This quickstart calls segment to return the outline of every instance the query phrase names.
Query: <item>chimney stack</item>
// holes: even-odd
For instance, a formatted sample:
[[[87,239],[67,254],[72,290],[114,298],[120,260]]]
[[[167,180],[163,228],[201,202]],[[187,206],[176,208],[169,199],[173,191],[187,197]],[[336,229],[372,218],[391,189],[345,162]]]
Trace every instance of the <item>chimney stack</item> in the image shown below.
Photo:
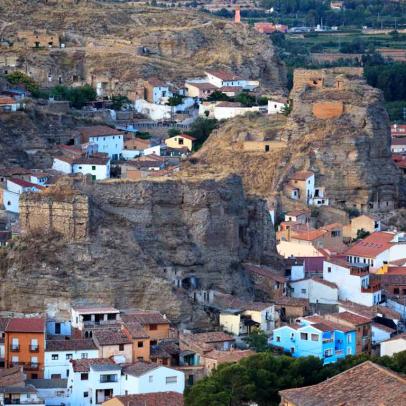
[[[240,11],[240,7],[238,4],[235,9],[235,18],[234,22],[236,23],[240,23],[241,22]]]

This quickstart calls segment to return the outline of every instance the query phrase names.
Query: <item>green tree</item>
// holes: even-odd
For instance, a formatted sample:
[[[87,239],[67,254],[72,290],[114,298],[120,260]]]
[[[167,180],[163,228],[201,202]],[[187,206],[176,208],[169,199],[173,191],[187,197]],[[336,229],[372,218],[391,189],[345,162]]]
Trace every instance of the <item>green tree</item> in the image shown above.
[[[169,137],[173,137],[182,133],[181,132],[178,128],[170,128],[167,133]]]
[[[199,149],[209,136],[213,130],[217,129],[219,124],[217,119],[212,119],[199,117],[192,123],[190,131],[188,131],[189,134],[196,138],[195,146],[195,150]]]
[[[127,96],[118,95],[112,97],[112,108],[115,110],[121,110],[121,109],[124,105],[129,104],[131,103]]]
[[[355,239],[353,240],[355,241],[366,238],[366,237],[370,235],[370,232],[367,231],[362,228],[359,230],[357,230],[357,235]]]
[[[22,85],[30,92],[31,92],[34,97],[39,91],[39,85],[31,78],[27,75],[22,72],[18,71],[16,71],[6,75],[6,78],[9,83],[15,85]]]
[[[266,351],[269,347],[268,346],[268,337],[264,331],[260,329],[255,329],[247,338],[246,340],[248,345],[252,348],[257,352],[262,352]]]
[[[174,107],[179,105],[183,103],[183,97],[177,94],[174,95],[168,98],[167,106],[168,105]]]
[[[231,98],[224,93],[220,92],[221,91],[216,90],[207,97],[207,100],[210,101],[229,101],[233,99]]]

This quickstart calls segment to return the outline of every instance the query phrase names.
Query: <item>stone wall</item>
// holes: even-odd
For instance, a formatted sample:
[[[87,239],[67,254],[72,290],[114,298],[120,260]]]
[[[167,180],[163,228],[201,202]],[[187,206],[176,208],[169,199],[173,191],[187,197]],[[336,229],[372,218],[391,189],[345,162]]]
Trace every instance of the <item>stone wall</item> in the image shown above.
[[[20,198],[20,220],[21,230],[23,234],[29,234],[39,232],[45,234],[51,232],[56,232],[62,235],[63,239],[79,241],[87,239],[89,232],[89,204],[88,197],[77,193],[71,194],[60,193],[51,191],[42,193],[25,193]]]
[[[343,113],[344,111],[344,106],[343,102],[319,102],[313,104],[313,113],[316,118],[323,119],[339,118]]]
[[[259,152],[265,152],[277,150],[281,149],[286,148],[287,144],[285,142],[281,141],[244,141],[243,145],[243,149],[244,151]],[[266,147],[270,148],[267,151]]]

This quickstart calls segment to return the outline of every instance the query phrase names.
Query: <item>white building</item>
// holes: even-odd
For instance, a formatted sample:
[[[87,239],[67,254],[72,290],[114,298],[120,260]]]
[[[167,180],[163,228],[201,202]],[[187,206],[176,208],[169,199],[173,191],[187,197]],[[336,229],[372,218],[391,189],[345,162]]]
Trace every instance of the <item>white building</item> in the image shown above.
[[[395,336],[388,340],[380,343],[380,356],[392,356],[397,353],[404,351],[406,351],[406,333],[405,333]]]
[[[36,184],[20,179],[15,178],[7,179],[6,185],[6,189],[3,190],[3,203],[6,211],[15,213],[19,213],[19,199],[21,194],[25,192],[38,192],[44,188],[40,185]]]
[[[158,104],[152,103],[146,100],[140,99],[136,99],[134,106],[136,111],[147,116],[152,120],[156,121],[161,120],[172,120],[174,113],[181,113],[185,112],[191,108],[196,102],[195,98],[190,97],[186,97],[182,99],[182,103],[176,106],[171,106],[164,104]]]
[[[398,233],[394,232],[381,232],[375,232],[363,239],[358,241],[344,253],[346,255],[348,263],[355,264],[359,263],[368,264],[373,269],[377,269],[386,263],[389,263],[406,257],[406,233],[402,232]]]
[[[110,158],[106,157],[94,156],[87,156],[73,157],[64,156],[60,157],[54,157],[52,169],[67,174],[75,174],[80,173],[84,175],[91,175],[93,180],[101,180],[110,178]]]
[[[115,324],[120,320],[120,311],[115,308],[107,306],[87,305],[78,305],[71,307],[71,317],[72,327],[86,332],[87,328],[91,328],[95,326],[106,326],[110,325]]]
[[[33,379],[31,380],[27,380],[26,383],[35,387],[37,391],[39,397],[44,400],[46,406],[65,406],[69,404],[68,390],[67,385],[67,379]]]
[[[97,144],[97,149],[99,153],[106,153],[112,160],[116,160],[120,159],[121,154],[124,148],[124,139],[123,132],[109,127],[108,126],[98,125],[99,126],[83,127],[77,129],[80,135],[80,144],[86,144],[88,143],[93,144]]]
[[[27,406],[36,406],[45,405],[44,400],[40,398],[35,387],[31,385],[27,385],[23,386],[5,386],[0,388],[0,405],[21,404]]]
[[[72,361],[68,383],[70,398],[70,404],[76,406],[89,406],[95,404],[99,404],[113,396],[145,393],[166,392],[170,391],[179,393],[183,393],[185,386],[185,382],[184,373],[158,364],[143,362],[138,362],[130,365],[122,366],[115,364],[112,360],[98,358],[94,359]]]
[[[237,75],[227,71],[217,70],[210,70],[205,72],[207,82],[219,88],[226,87],[239,87],[245,90],[253,90],[259,86],[259,81],[255,80],[250,80],[244,79]]]
[[[288,102],[287,100],[283,101],[282,101],[278,99],[272,99],[268,100],[268,114],[280,114],[284,112],[285,106],[286,106]]]
[[[332,282],[327,281],[320,278],[315,277],[310,279],[304,279],[290,282],[291,290],[291,296],[295,298],[306,299],[311,303],[330,304],[336,304],[338,301],[338,288],[336,284]]]
[[[91,339],[82,339],[56,340],[52,339],[46,341],[45,357],[44,364],[44,379],[67,379],[69,376],[69,371],[71,363],[70,360],[75,360],[91,358],[97,358],[99,352],[97,347]]]
[[[323,262],[323,279],[336,284],[338,288],[338,292],[339,300],[347,300],[367,306],[372,306],[381,302],[381,292],[379,283],[371,284],[370,279],[369,268],[367,264],[350,264],[341,259],[330,259]]]
[[[375,345],[388,340],[392,337],[392,335],[396,333],[396,330],[379,323],[372,322],[371,326],[372,338],[372,344]]]
[[[223,101],[218,101],[216,102],[206,102],[199,105],[199,116],[211,118],[215,118],[218,120],[223,120],[228,119],[248,113],[268,113],[268,106],[260,106],[244,107],[241,103],[237,102]]]

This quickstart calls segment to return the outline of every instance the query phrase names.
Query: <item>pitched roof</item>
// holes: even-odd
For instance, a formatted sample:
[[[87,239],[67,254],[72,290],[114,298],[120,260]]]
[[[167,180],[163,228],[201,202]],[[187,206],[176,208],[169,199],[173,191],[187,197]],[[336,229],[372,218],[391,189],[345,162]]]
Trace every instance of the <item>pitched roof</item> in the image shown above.
[[[25,383],[33,386],[38,389],[66,389],[68,380],[66,379],[27,379]]]
[[[384,317],[399,320],[401,315],[397,312],[393,310],[388,307],[377,305],[379,306],[370,307],[362,305],[349,301],[339,301],[339,306],[350,312],[352,312],[368,318],[373,319],[378,313],[383,315]]]
[[[87,156],[83,155],[83,156],[75,158],[72,159],[71,163],[74,164],[81,165],[79,164],[88,165],[108,165],[106,164],[110,161],[110,157],[105,157]]]
[[[116,365],[111,359],[107,358],[87,358],[89,359],[85,359],[71,360],[72,365],[74,373],[75,372],[85,372],[85,373],[90,371],[90,366],[95,365]]]
[[[93,330],[93,338],[96,344],[102,346],[114,345],[127,344],[131,344],[131,340],[120,330],[101,329],[99,330]]]
[[[179,393],[175,392],[158,392],[154,393],[150,393],[133,395],[128,395],[116,396],[112,398],[119,401],[121,405],[126,406],[183,406],[184,404],[183,395]]]
[[[147,79],[148,84],[155,87],[162,87],[167,86],[165,82],[160,79],[156,77],[152,77]]]
[[[181,133],[183,134],[179,134],[173,137],[170,138],[180,137],[191,140],[191,141],[195,141],[196,139],[196,138],[188,134],[187,134]]]
[[[153,324],[169,324],[169,320],[165,317],[158,311],[132,311],[122,315],[122,319],[126,322],[131,322],[136,321],[142,325]]]
[[[303,260],[305,269],[305,273],[311,273],[309,274],[316,273],[322,273],[323,271],[323,265],[325,258],[326,257],[321,256],[319,257],[295,257],[298,258],[296,259]]]
[[[350,323],[355,325],[369,323],[371,320],[368,318],[346,311],[345,312],[335,313],[334,316],[341,320],[346,321]]]
[[[147,362],[141,361],[135,363],[127,365],[123,368],[123,372],[128,375],[136,376],[137,377],[143,375],[148,372],[155,369],[160,367],[160,365],[156,363]]]
[[[394,238],[394,234],[386,232],[375,232],[363,239],[358,241],[343,254],[350,256],[357,256],[361,257],[374,258],[381,253],[389,249],[393,245],[390,241]]]
[[[349,327],[340,323],[335,322],[318,315],[311,315],[313,316],[308,316],[303,319],[306,320],[310,322],[314,326],[319,325],[323,325],[323,327],[327,330],[321,330],[323,331],[327,331],[336,330],[344,332],[354,331],[354,327]]]
[[[235,108],[242,107],[242,104],[238,102],[222,101],[218,103],[217,103],[215,107],[217,108],[218,107]]]
[[[291,235],[291,239],[295,239],[307,241],[312,241],[317,239],[321,237],[325,234],[326,234],[326,231],[321,229],[316,229],[316,230],[296,231],[292,231]]]
[[[57,351],[71,351],[88,350],[97,349],[92,339],[80,339],[58,340],[51,340],[46,340],[46,352]]]
[[[204,357],[216,360],[219,364],[224,363],[231,363],[238,362],[242,359],[256,354],[256,352],[251,350],[238,350],[222,351],[212,350],[203,355]]]
[[[373,322],[372,323],[372,327],[379,329],[391,334],[396,333],[396,330],[389,327],[385,325],[379,323]]]
[[[295,173],[289,178],[292,180],[304,181],[308,179],[310,177],[314,175],[314,173],[310,171],[299,171]]]
[[[135,139],[126,140],[124,143],[125,149],[132,150],[143,150],[146,148],[150,147],[150,140],[138,138],[133,138]]]
[[[88,142],[90,137],[107,136],[123,135],[123,132],[107,126],[103,125],[95,125],[97,126],[81,127],[77,128],[77,130],[80,134],[82,143]]]
[[[338,287],[335,283],[327,281],[321,278],[317,277],[312,277],[312,281],[313,280],[318,283],[325,285],[331,288],[338,289]]]
[[[380,406],[399,405],[403,403],[406,396],[406,382],[405,378],[394,372],[368,361],[365,362],[337,375],[318,384],[301,388],[283,390],[279,392],[283,400],[287,400],[297,406],[336,406],[340,405],[351,406],[361,405]]]
[[[0,318],[0,332],[4,332],[6,329],[8,323],[10,319],[11,318]]]
[[[206,73],[209,74],[210,74],[224,81],[234,81],[241,80],[241,77],[231,72],[223,70],[207,70]]]
[[[242,90],[242,87],[240,86],[224,86],[218,89],[221,92],[238,92]]]
[[[0,96],[0,105],[4,105],[15,104],[16,102],[12,97],[4,96]]]
[[[212,332],[200,333],[196,333],[192,335],[193,340],[194,340],[206,343],[213,343],[224,342],[235,341],[235,339],[230,335],[224,332],[218,331],[220,332],[216,332]]]
[[[6,332],[31,332],[45,333],[45,319],[41,318],[11,318],[6,328]]]
[[[395,335],[389,339],[384,342],[392,341],[395,341],[400,339],[401,340],[405,340],[406,342],[406,333],[401,333],[403,334],[399,334]]]
[[[301,307],[309,305],[309,301],[306,299],[296,298],[284,296],[281,296],[283,297],[273,299],[272,301],[277,305],[281,306],[301,306]]]
[[[285,276],[278,273],[267,267],[263,266],[248,264],[244,264],[244,268],[248,273],[252,273],[260,275],[269,279],[274,280],[281,283],[284,283],[288,280]]]
[[[289,212],[285,213],[285,216],[291,216],[295,217],[303,215],[310,216],[310,211],[308,210],[293,210],[291,211],[287,211]]]
[[[132,338],[140,338],[138,339],[145,338],[149,338],[149,336],[140,323],[136,321],[131,321],[124,323],[124,324]]]
[[[34,187],[38,189],[46,189],[42,186],[26,181],[22,179],[16,178],[10,178],[9,181],[22,187]]]

